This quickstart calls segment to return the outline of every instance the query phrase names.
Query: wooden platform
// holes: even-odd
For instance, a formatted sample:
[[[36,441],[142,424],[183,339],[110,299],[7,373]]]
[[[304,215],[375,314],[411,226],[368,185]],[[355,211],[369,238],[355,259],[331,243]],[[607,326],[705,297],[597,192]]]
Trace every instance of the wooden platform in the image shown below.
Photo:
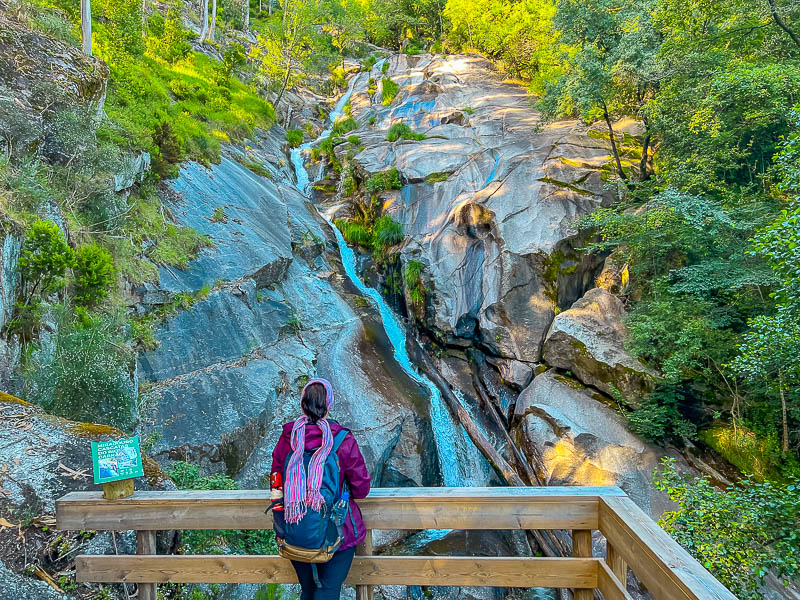
[[[347,582],[357,586],[359,600],[370,600],[373,585],[532,587],[571,588],[577,600],[591,600],[596,589],[608,600],[629,599],[624,584],[629,566],[657,600],[698,599],[735,600],[734,596],[662,530],[617,487],[518,487],[510,488],[386,488],[373,490],[367,499],[358,501],[369,529],[364,548],[360,548]],[[155,554],[155,531],[162,529],[270,529],[272,518],[263,513],[268,502],[266,490],[239,491],[139,492],[127,499],[105,500],[100,492],[74,492],[56,501],[57,528],[69,530],[137,530],[139,542],[137,555],[109,556],[83,555],[76,558],[77,580],[97,582],[131,582],[139,584],[139,600],[154,600],[156,583],[296,583],[291,563],[277,556],[165,556]],[[564,558],[490,557],[372,556],[371,530],[463,529],[468,530],[562,529],[572,532],[573,556]],[[592,530],[599,530],[608,541],[605,557],[592,557]]]

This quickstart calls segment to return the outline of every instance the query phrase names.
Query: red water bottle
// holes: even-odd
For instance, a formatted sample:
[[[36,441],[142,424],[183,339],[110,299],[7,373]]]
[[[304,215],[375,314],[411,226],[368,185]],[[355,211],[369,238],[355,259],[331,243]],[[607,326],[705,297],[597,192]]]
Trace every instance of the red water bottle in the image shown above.
[[[283,487],[282,476],[280,472],[272,472],[270,478],[270,497],[274,511],[284,511],[283,498]]]

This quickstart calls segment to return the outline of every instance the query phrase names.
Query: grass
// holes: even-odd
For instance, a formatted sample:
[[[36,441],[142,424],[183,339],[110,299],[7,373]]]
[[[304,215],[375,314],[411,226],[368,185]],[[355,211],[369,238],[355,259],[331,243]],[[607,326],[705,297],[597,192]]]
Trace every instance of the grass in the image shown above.
[[[359,126],[358,122],[352,117],[347,117],[349,118],[342,119],[336,122],[333,128],[331,133],[331,137],[339,137],[343,136],[349,132],[358,128]]]
[[[395,167],[386,171],[374,174],[366,180],[365,185],[368,192],[373,193],[378,193],[394,189],[401,189],[402,185],[399,176],[399,172]]]
[[[360,145],[360,138],[357,136],[353,135],[348,137],[347,138],[347,142],[348,142],[353,145],[358,146]]]
[[[382,104],[386,106],[390,105],[399,92],[399,85],[390,78],[388,77],[382,77],[381,84]],[[387,66],[385,62],[383,66]]]
[[[304,135],[302,130],[298,129],[289,129],[286,134],[286,138],[291,148],[295,148],[299,146],[303,143],[303,139]]]
[[[391,142],[401,139],[406,140],[410,139],[415,140],[423,140],[427,138],[423,133],[417,133],[412,130],[410,126],[404,123],[394,123],[389,130],[386,139]]]
[[[434,172],[425,177],[424,181],[427,183],[436,183],[444,181],[448,179],[451,174],[450,172]]]
[[[376,242],[385,248],[396,245],[402,242],[404,233],[402,225],[396,222],[389,215],[383,215],[376,222],[373,230]]]
[[[171,65],[145,55],[126,62],[110,65],[112,74],[105,106],[107,114],[118,127],[112,129],[112,137],[121,145],[129,145],[136,149],[154,151],[152,138],[156,125],[163,121],[171,123],[185,159],[195,159],[206,162],[219,160],[220,144],[252,137],[256,127],[267,129],[275,122],[275,113],[272,105],[257,94],[254,89],[233,77],[228,87],[221,87],[215,84],[215,69],[216,61],[202,54],[190,53],[187,58]]]

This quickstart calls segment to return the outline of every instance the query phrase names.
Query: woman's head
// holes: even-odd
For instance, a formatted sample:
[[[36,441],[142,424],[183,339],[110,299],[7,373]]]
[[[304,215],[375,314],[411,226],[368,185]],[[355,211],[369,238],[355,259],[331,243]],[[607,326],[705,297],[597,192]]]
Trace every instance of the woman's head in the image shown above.
[[[333,404],[333,396],[331,384],[327,380],[321,379],[311,379],[303,389],[301,396],[301,407],[304,414],[314,423],[326,417]]]

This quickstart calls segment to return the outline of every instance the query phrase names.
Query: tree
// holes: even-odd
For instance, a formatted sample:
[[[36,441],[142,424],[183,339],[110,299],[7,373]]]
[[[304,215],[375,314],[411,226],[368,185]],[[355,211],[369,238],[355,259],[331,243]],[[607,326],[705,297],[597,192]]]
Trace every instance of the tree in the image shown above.
[[[217,8],[217,0],[212,0],[212,9],[211,22],[209,34],[209,39],[214,40],[216,26]]]
[[[28,229],[18,263],[24,285],[27,290],[24,303],[28,304],[35,298],[36,294],[46,295],[59,290],[64,287],[64,278],[66,271],[75,265],[75,256],[73,250],[67,243],[57,225],[51,221],[39,219]]]
[[[655,480],[656,487],[666,492],[679,508],[663,515],[658,523],[738,597],[744,600],[759,600],[763,597],[761,587],[767,574],[772,570],[787,583],[800,575],[800,486],[796,480],[786,484],[766,482],[758,483],[751,479],[746,479],[724,491],[718,490],[707,479],[692,478],[678,473],[670,459],[665,461],[665,467]]]
[[[360,4],[355,0],[333,0],[321,7],[321,16],[323,21],[322,30],[330,36],[332,44],[339,52],[342,69],[344,69],[344,61],[345,53],[355,47],[357,43],[363,40],[365,35],[363,25],[365,14]]]
[[[90,0],[81,0],[81,33],[83,52],[89,56],[92,56],[92,34],[91,9]]]
[[[92,243],[81,247],[77,250],[74,270],[75,274],[75,300],[80,306],[95,307],[107,294],[110,287],[115,280],[115,271],[112,258],[109,252],[96,244]]]
[[[202,7],[201,8],[202,11],[201,18],[202,23],[201,28],[200,39],[199,37],[200,44],[203,44],[207,38],[209,25],[208,14],[208,0],[201,0]]]
[[[310,32],[312,19],[309,6],[301,0],[286,0],[279,27],[258,36],[258,43],[250,52],[251,59],[257,63],[260,75],[278,92],[273,107],[277,108],[286,89],[299,83],[304,77],[303,66],[311,54],[311,45]]]

